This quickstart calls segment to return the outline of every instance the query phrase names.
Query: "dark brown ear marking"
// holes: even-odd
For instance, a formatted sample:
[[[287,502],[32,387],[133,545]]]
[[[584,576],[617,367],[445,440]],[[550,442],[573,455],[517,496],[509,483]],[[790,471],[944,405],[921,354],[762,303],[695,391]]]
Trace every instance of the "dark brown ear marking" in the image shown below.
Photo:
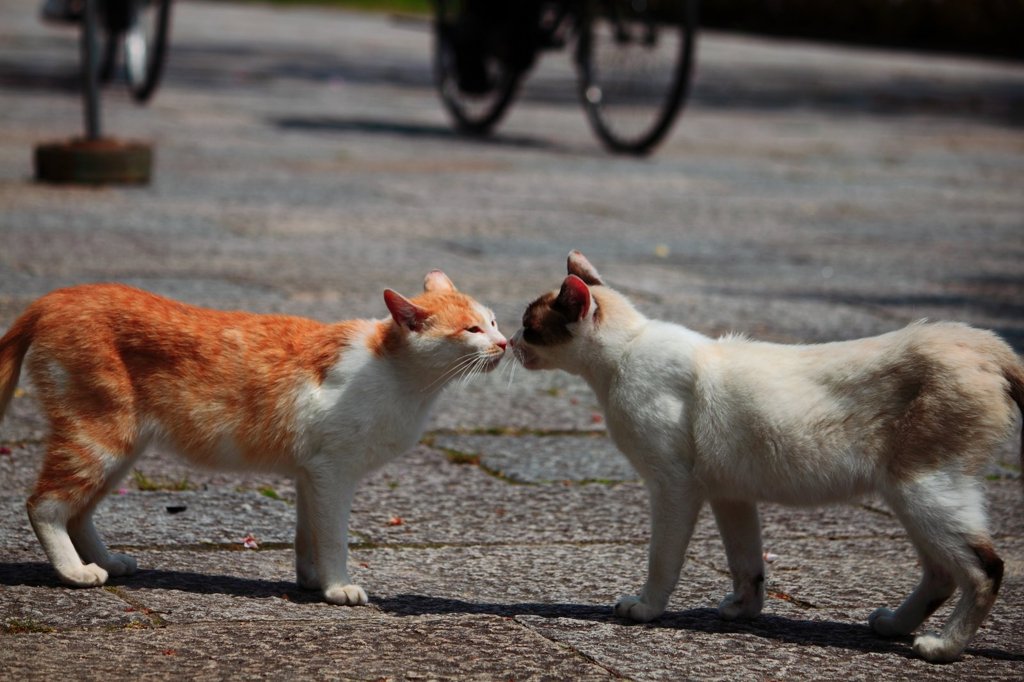
[[[574,274],[565,279],[559,293],[548,293],[540,297],[528,306],[523,316],[523,338],[529,345],[550,346],[567,342],[573,338],[568,325],[577,322],[589,312],[592,302],[591,295],[588,286]]]
[[[556,297],[555,293],[547,293],[537,299],[527,307],[522,319],[523,331],[523,338],[526,343],[537,346],[552,346],[567,342],[573,338],[567,327],[570,322],[562,311],[555,308]]]
[[[567,273],[578,277],[585,283],[590,286],[603,285],[603,282],[596,269],[585,257],[581,252],[574,250],[568,254],[567,269]]]

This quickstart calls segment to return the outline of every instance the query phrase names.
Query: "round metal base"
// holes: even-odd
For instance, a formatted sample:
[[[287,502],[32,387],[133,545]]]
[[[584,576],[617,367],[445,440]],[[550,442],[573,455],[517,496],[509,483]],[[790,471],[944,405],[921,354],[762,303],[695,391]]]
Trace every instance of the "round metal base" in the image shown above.
[[[153,152],[151,145],[145,143],[104,138],[92,140],[76,138],[69,140],[38,145],[35,149],[35,177],[37,181],[54,183],[99,185],[110,184],[149,184],[151,176]]]

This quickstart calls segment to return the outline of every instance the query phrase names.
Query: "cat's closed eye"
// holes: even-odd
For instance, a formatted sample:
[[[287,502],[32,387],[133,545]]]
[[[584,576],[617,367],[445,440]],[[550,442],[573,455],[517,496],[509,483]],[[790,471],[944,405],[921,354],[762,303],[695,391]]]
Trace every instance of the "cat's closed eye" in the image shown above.
[[[469,333],[483,333],[483,329],[478,326],[475,325],[473,326],[468,327],[463,330]]]

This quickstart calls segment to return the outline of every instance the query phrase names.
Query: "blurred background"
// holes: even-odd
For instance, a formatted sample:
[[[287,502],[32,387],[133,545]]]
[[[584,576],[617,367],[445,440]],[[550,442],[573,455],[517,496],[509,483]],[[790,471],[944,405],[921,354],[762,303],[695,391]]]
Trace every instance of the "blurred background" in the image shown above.
[[[80,5],[38,0],[0,2],[0,329],[5,329],[31,300],[57,287],[111,279],[212,308],[295,314],[325,320],[385,316],[384,287],[415,295],[429,269],[441,268],[465,291],[492,307],[505,334],[514,333],[526,303],[562,282],[568,250],[579,249],[645,313],[712,335],[734,332],[779,342],[821,342],[882,333],[922,318],[959,320],[992,329],[1024,353],[1024,20],[1024,3],[1007,0],[778,0],[495,2],[231,2],[151,0],[137,5],[145,33],[131,32],[127,0],[108,0],[99,27],[97,74],[102,143],[88,140],[82,90]],[[354,615],[331,610],[292,588],[293,486],[281,476],[196,471],[161,452],[152,453],[101,511],[100,527],[141,554],[142,580],[101,592],[59,589],[25,520],[23,504],[45,445],[45,424],[26,381],[0,430],[0,553],[5,617],[36,621],[10,653],[25,670],[39,670],[33,650],[63,674],[69,637],[83,657],[119,671],[186,662],[153,654],[187,646],[237,670],[278,670],[289,652],[315,677],[350,654],[336,643],[356,631],[372,678],[394,676],[423,663],[426,678],[470,672],[497,679],[510,669],[568,679],[592,661],[634,677],[714,676],[759,677],[1020,677],[1021,516],[1017,446],[1001,453],[985,490],[999,496],[996,534],[1008,565],[1001,598],[963,666],[939,672],[909,658],[909,643],[878,640],[862,624],[869,610],[913,588],[915,558],[897,523],[877,500],[831,511],[764,507],[765,534],[778,556],[768,580],[773,616],[724,634],[712,608],[729,578],[711,517],[703,517],[667,628],[633,628],[609,620],[607,604],[642,580],[647,523],[643,486],[607,440],[599,407],[583,382],[559,372],[527,373],[508,366],[445,393],[415,453],[375,475],[359,491],[352,519],[355,578],[366,581],[375,605]],[[39,181],[36,159],[50,145],[73,177],[112,169],[106,152],[149,177],[138,184]],[[171,20],[158,78],[149,78],[160,35],[153,18],[166,6]],[[258,556],[239,551],[250,533],[264,545]],[[252,626],[260,618],[282,620],[281,629]],[[109,650],[95,646],[113,624]],[[319,647],[281,651],[300,639]]]
[[[713,334],[732,329],[783,340],[845,338],[882,331],[921,317],[962,319],[996,329],[1020,349],[1024,343],[1022,311],[1024,77],[1014,36],[1021,2],[858,1],[824,6],[795,0],[702,2],[681,112],[646,158],[610,153],[588,125],[581,95],[576,32],[541,51],[518,76],[514,98],[488,136],[463,135],[437,93],[438,11],[444,2],[322,3],[175,2],[162,79],[145,106],[133,99],[122,63],[114,67],[100,97],[104,135],[153,145],[153,182],[143,187],[55,185],[33,181],[32,153],[40,143],[83,134],[78,24],[41,21],[41,2],[15,0],[0,9],[0,320],[7,322],[31,299],[56,286],[99,279],[123,280],[200,303],[292,312],[327,319],[381,314],[380,291],[385,285],[413,291],[428,268],[443,267],[468,291],[495,305],[510,333],[525,302],[560,280],[565,252],[578,247],[650,312]],[[658,73],[636,72],[632,80],[645,85],[672,69],[672,61]]]

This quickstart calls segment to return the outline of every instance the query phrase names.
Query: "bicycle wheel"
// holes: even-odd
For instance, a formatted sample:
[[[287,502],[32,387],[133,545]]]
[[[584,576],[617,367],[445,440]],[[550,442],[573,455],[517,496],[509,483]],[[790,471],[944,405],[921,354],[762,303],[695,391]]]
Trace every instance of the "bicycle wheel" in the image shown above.
[[[579,95],[592,129],[606,147],[615,152],[643,155],[649,153],[668,133],[686,97],[690,81],[696,37],[697,15],[696,0],[588,0],[579,20],[576,53]]]
[[[475,25],[467,19],[466,0],[436,0],[434,69],[436,86],[442,103],[460,132],[476,135],[484,135],[490,132],[506,112],[517,90],[521,74],[489,50],[486,42],[485,27]]]
[[[116,72],[124,32],[126,28],[126,14],[127,6],[123,0],[100,0],[96,3],[98,16],[98,28],[97,43],[102,42],[102,52],[98,56],[98,68],[97,77],[100,84],[105,85],[111,82]]]
[[[166,58],[170,27],[171,0],[136,0],[130,3],[130,24],[123,34],[124,57],[129,89],[134,99],[140,103],[145,103],[150,99],[159,84],[163,71]]]

